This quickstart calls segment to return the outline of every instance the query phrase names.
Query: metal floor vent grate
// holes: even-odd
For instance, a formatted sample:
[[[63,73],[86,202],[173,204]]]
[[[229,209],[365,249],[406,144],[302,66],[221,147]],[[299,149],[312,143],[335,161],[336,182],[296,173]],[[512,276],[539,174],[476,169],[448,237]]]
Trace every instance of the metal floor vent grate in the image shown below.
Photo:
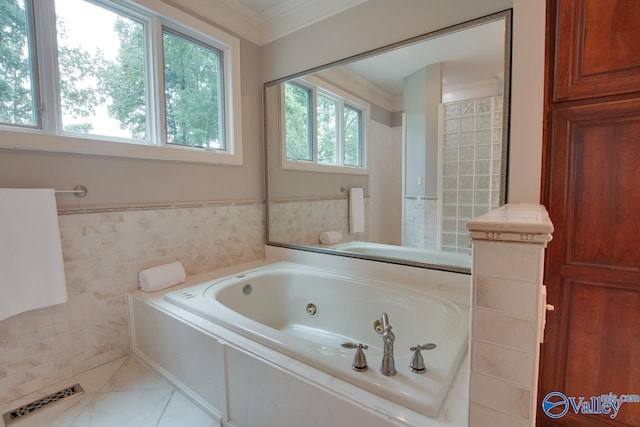
[[[20,407],[5,413],[3,415],[4,422],[7,427],[29,416],[55,404],[68,400],[84,393],[83,389],[78,383],[62,390],[57,391],[43,398],[24,405]]]

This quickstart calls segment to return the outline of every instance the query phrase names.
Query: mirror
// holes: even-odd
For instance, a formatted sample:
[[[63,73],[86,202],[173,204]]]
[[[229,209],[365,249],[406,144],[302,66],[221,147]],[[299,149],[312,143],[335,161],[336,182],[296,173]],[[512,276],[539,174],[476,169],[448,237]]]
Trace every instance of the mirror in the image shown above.
[[[471,258],[470,242],[465,225],[467,221],[506,202],[506,186],[509,116],[511,11],[508,10],[424,35],[269,83],[265,84],[265,122],[268,244],[272,245],[465,273],[470,273]]]

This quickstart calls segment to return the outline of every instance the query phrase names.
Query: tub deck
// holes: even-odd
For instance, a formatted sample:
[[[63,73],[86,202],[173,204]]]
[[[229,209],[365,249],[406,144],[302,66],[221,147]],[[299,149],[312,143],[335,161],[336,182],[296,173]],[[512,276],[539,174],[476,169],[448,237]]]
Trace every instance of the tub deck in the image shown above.
[[[412,292],[396,284],[348,277],[292,263],[285,262],[192,286],[183,291],[166,293],[165,300],[301,362],[409,409],[430,417],[437,417],[455,374],[467,350],[469,317],[468,311],[431,293]],[[382,376],[378,371],[382,355],[382,338],[374,330],[372,324],[384,312],[388,312],[395,336],[395,362],[398,375],[391,377]],[[371,347],[365,352],[371,369],[365,372],[356,372],[351,369],[353,350],[342,349],[342,342],[361,342]],[[435,350],[423,352],[428,373],[416,374],[408,370],[412,354],[408,347],[433,341],[438,345]],[[311,301],[318,306],[317,316],[308,316],[304,306]],[[253,288],[248,296],[241,291],[247,284]]]

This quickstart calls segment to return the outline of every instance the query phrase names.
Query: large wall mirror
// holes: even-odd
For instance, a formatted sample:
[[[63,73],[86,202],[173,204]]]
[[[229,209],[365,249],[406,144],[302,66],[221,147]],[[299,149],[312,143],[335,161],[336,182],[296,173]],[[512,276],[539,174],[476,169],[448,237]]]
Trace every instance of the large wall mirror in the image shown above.
[[[511,14],[509,10],[450,27],[266,84],[265,99],[268,244],[464,273],[470,272],[471,250],[465,222],[506,202],[511,40]]]

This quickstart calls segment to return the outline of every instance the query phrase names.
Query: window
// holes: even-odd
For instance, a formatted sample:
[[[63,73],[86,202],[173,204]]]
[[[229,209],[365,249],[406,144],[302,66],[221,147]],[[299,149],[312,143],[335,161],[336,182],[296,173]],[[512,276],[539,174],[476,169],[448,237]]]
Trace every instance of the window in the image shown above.
[[[36,87],[34,80],[33,48],[30,27],[30,13],[23,0],[0,1],[0,123],[13,125],[34,126],[38,125]]]
[[[1,67],[0,82],[0,130],[13,133],[11,147],[42,149],[100,154],[232,164],[242,164],[240,111],[239,40],[168,5],[151,0],[121,1],[91,0],[0,0]],[[41,137],[28,137],[25,132],[39,133]]]
[[[221,52],[166,30],[163,35],[166,123],[168,143],[225,150],[224,129],[222,119],[222,105],[223,91],[221,85]]]
[[[144,52],[144,23],[81,0],[55,0],[58,64],[58,85],[63,131],[125,138],[135,140],[149,140]]]
[[[365,155],[366,135],[369,107],[367,103],[317,78],[308,77],[284,84],[283,102],[285,110],[283,143],[284,149],[283,168],[359,174],[366,173]]]

